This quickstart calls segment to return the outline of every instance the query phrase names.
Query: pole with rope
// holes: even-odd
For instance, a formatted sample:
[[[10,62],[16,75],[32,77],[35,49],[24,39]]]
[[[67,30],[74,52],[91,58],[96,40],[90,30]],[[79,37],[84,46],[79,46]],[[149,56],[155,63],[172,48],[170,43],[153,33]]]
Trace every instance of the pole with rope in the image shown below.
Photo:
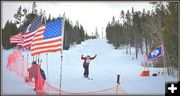
[[[65,18],[65,14],[64,12],[62,19],[63,19],[62,24],[62,31],[61,29],[62,35],[62,43],[61,56],[61,60],[60,73],[60,93],[59,93],[61,96],[61,92],[62,80],[62,72],[63,58],[63,48],[64,34],[64,28]]]
[[[116,95],[118,95],[118,91],[120,82],[120,75],[117,75],[117,80],[116,91]]]

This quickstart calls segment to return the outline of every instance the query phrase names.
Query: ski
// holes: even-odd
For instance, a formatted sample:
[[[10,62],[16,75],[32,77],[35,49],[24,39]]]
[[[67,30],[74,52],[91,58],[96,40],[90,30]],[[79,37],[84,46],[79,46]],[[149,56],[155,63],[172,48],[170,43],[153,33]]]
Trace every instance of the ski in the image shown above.
[[[89,80],[93,80],[93,78],[88,77],[87,79]]]
[[[82,77],[89,80],[93,80],[93,78],[88,77],[84,77],[84,76]]]
[[[93,80],[93,78],[86,78],[89,80]]]

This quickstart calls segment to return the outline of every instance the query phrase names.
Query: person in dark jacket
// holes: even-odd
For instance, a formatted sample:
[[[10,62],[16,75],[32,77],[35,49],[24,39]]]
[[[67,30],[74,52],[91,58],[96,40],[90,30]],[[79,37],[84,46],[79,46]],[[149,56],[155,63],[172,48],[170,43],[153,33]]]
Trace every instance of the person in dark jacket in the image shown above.
[[[82,54],[81,57],[81,59],[85,61],[83,63],[84,73],[84,77],[87,78],[88,78],[89,72],[89,65],[91,60],[95,59],[97,55],[93,56],[95,57],[90,57],[88,54],[85,58]]]
[[[40,73],[44,80],[42,81],[46,80],[46,76],[44,72],[40,67],[41,66],[37,64],[35,60],[34,62],[33,60],[32,65],[29,69],[28,67],[29,76],[30,77],[26,79],[26,82],[32,81],[32,78],[36,79],[35,80],[36,83],[37,81],[37,77],[38,79],[37,75],[38,77],[38,68],[40,68]],[[36,85],[34,89],[35,91],[36,89]],[[44,81],[43,84],[44,86]]]

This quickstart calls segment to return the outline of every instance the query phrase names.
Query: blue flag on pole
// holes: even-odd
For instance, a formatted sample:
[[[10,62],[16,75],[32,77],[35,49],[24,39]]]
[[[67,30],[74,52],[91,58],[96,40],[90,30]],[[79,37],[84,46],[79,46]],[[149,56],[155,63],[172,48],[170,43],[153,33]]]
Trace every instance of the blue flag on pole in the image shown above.
[[[147,55],[147,60],[150,61],[161,57],[164,56],[164,48],[163,44],[161,45],[160,46],[156,48]]]

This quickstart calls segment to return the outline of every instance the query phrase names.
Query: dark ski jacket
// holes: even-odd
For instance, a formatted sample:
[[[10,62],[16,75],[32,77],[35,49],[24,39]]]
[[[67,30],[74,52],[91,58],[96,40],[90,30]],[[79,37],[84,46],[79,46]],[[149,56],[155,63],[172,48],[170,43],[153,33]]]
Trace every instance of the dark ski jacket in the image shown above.
[[[45,80],[46,80],[46,76],[43,70],[40,68],[40,72],[42,76],[44,79]]]

